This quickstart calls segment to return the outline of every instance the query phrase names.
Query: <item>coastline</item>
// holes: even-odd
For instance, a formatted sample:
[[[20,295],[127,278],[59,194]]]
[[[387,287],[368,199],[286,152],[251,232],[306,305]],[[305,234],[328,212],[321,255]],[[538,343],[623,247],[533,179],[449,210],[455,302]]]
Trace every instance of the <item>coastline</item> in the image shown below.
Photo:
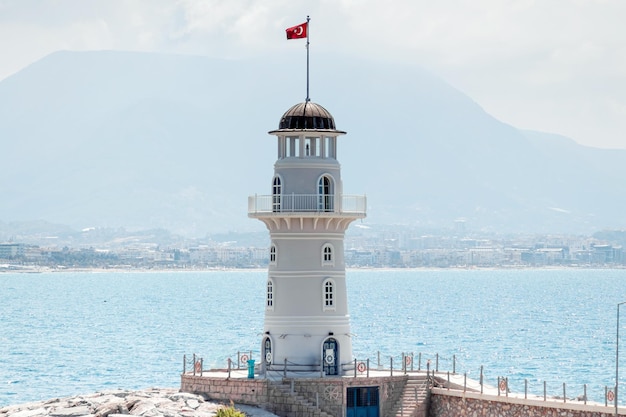
[[[44,267],[25,267],[16,265],[0,264],[0,274],[7,273],[41,274],[48,273],[108,273],[112,272],[121,273],[181,273],[214,272],[266,272],[268,267],[242,268],[216,267],[206,268],[122,268],[108,267],[98,268],[64,267],[60,268]],[[451,271],[474,270],[488,270],[492,271],[503,270],[622,270],[626,269],[626,265],[577,265],[548,265],[536,266],[516,265],[482,266],[416,267],[399,268],[387,267],[347,267],[345,271],[438,271],[447,270]]]

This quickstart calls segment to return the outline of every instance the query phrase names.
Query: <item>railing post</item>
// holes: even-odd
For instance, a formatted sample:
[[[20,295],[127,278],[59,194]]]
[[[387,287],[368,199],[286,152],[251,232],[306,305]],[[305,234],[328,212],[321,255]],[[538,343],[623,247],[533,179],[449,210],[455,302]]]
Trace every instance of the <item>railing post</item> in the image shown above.
[[[284,367],[283,374],[286,379],[287,374],[286,376],[287,366],[287,358],[285,358],[284,361]]]
[[[583,400],[585,405],[587,402],[587,384],[584,384],[584,395]]]
[[[497,388],[498,396],[500,396],[500,381],[501,377],[499,376],[498,375],[497,382]]]
[[[196,355],[194,352],[193,357],[193,374],[195,377],[196,373],[195,368],[196,359]]]
[[[545,402],[547,397],[546,390],[546,382],[544,379],[543,384],[543,396]]]
[[[436,365],[435,372],[439,372],[439,355],[437,352],[436,357]]]
[[[467,372],[465,372],[464,375],[464,392],[466,392],[467,382]]]
[[[370,360],[368,357],[367,362],[367,374],[366,374],[369,379],[370,364]]]
[[[605,407],[608,406],[608,388],[609,387],[605,386],[605,396],[604,394],[605,402]]]
[[[390,375],[393,376],[393,357],[390,357]]]
[[[357,376],[357,360],[355,357],[354,362],[354,378],[358,377]]]
[[[419,352],[418,355],[418,371],[422,370],[421,369],[421,352]]]
[[[524,398],[527,399],[528,382],[527,378],[526,380],[525,378],[524,383],[525,384],[524,393],[525,394]]]
[[[453,355],[453,368],[452,373],[455,374],[456,374],[456,355]]]
[[[484,381],[483,380],[484,377],[483,372],[483,365],[481,365],[480,370],[480,380],[481,394],[483,394]]]
[[[505,377],[505,394],[507,398],[508,396],[509,389],[508,384],[508,377]]]
[[[563,382],[563,401],[565,404],[566,400],[566,384],[567,383]]]
[[[237,353],[237,369],[240,369],[241,359],[241,353],[239,350]]]
[[[404,355],[403,362],[404,373],[406,376],[407,372],[407,362],[409,359],[408,353],[407,355]]]
[[[186,372],[186,354],[184,354],[183,357],[183,374],[187,373]]]
[[[228,376],[229,380],[231,376],[231,362],[232,362],[230,358],[228,358]]]

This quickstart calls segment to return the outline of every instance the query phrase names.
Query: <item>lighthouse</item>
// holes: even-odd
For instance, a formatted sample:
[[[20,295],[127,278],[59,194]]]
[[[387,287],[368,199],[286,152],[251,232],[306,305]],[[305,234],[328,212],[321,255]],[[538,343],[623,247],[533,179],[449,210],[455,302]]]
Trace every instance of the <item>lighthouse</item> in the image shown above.
[[[347,295],[344,255],[344,235],[350,223],[366,216],[366,196],[344,195],[340,164],[337,158],[338,138],[347,132],[336,129],[334,117],[323,107],[307,99],[305,102],[294,105],[281,116],[278,128],[268,133],[276,137],[277,157],[270,185],[271,194],[249,196],[248,209],[249,217],[258,219],[264,223],[270,234],[269,262],[267,280],[265,287],[264,326],[261,344],[261,352],[264,369],[308,373],[318,371],[326,376],[341,375],[353,367],[352,343]]]

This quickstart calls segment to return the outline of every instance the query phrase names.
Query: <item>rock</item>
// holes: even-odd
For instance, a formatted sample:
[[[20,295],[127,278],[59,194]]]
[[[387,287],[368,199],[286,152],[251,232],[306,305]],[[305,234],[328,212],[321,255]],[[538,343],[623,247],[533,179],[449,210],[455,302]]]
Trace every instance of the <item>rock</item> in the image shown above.
[[[110,415],[118,412],[118,404],[113,402],[109,402],[103,404],[96,408],[94,414],[98,417],[106,417]]]
[[[224,405],[215,402],[207,401],[200,395],[180,392],[176,389],[150,388],[138,391],[112,390],[65,398],[57,398],[44,401],[25,404],[8,406],[0,408],[0,417],[77,417],[81,416],[96,417],[128,417],[132,415],[144,417],[214,417],[218,409]],[[259,408],[235,405],[235,408],[242,410],[248,417],[275,417],[275,415]]]
[[[198,408],[200,404],[198,400],[196,399],[188,399],[186,402],[186,403],[188,407],[194,409],[194,410]]]
[[[54,417],[67,417],[84,416],[92,414],[89,406],[83,405],[77,405],[79,406],[74,406],[67,408],[58,408],[48,414],[51,416]]]
[[[43,408],[26,409],[12,413],[7,414],[8,416],[13,417],[33,417],[43,415],[47,415],[46,410],[46,409],[42,407]]]

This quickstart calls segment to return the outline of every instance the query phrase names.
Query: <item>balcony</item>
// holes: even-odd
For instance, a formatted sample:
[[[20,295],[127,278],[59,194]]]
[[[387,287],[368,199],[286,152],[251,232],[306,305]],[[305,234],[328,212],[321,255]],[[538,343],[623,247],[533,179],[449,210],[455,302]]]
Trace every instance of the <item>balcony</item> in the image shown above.
[[[339,196],[331,195],[309,194],[290,194],[288,195],[256,195],[248,197],[248,212],[249,216],[264,215],[270,214],[283,215],[291,213],[299,215],[305,213],[325,215],[345,215],[349,217],[356,217],[360,218],[365,217],[366,211],[366,196],[348,195]]]

